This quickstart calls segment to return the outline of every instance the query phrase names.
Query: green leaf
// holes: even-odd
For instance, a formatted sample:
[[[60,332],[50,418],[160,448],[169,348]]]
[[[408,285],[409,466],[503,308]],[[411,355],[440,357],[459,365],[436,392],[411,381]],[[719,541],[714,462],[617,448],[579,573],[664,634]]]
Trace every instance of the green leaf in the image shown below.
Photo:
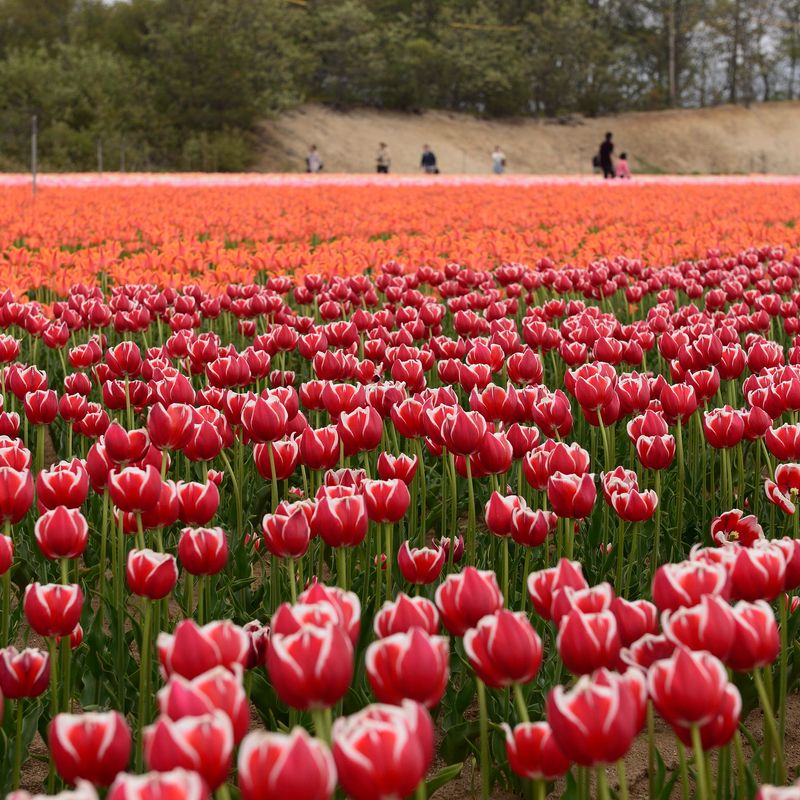
[[[426,783],[426,789],[428,798],[440,788],[460,776],[463,768],[463,762],[459,762],[448,766],[441,769],[431,778]]]

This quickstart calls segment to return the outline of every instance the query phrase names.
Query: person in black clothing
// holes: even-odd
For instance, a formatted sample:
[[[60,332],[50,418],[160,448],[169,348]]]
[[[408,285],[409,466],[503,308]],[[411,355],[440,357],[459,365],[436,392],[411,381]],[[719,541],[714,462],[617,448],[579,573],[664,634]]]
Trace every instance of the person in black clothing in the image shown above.
[[[420,165],[426,174],[438,174],[439,172],[435,155],[427,144],[424,145]]]
[[[604,179],[615,177],[615,172],[611,157],[613,152],[614,146],[612,140],[612,132],[607,132],[605,138],[601,144],[599,150],[599,155],[600,167],[602,167]]]

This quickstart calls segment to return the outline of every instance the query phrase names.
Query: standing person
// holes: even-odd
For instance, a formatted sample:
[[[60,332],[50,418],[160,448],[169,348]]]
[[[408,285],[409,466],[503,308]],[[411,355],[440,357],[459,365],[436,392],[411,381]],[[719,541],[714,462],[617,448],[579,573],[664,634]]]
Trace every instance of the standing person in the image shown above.
[[[316,145],[312,144],[309,150],[309,152],[306,158],[306,172],[311,173],[318,173],[324,168],[320,154]]]
[[[423,148],[420,165],[426,174],[439,174],[439,170],[437,164],[437,160],[435,155],[426,143]]]
[[[505,172],[506,164],[506,157],[500,146],[496,145],[491,155],[492,159],[492,170],[494,174],[501,175]]]
[[[612,132],[606,132],[605,139],[600,145],[599,152],[600,167],[602,168],[604,179],[615,177],[615,172],[612,160],[612,155],[614,147],[612,140]]]
[[[623,179],[631,179],[631,172],[628,164],[626,152],[622,152],[615,166],[616,168],[616,177]]]
[[[380,174],[389,174],[391,163],[391,157],[389,149],[385,142],[380,142],[376,157],[376,171]]]

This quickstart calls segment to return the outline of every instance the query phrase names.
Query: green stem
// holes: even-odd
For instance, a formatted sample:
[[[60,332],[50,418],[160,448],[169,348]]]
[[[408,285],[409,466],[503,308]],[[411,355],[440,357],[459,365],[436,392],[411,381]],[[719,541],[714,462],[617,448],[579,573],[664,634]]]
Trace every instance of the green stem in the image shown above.
[[[297,603],[297,591],[295,573],[295,560],[292,558],[287,558],[287,569],[290,588],[290,595],[292,604]]]
[[[386,554],[387,558],[386,563],[386,600],[393,600],[393,570],[395,561],[393,549],[393,527],[392,523],[385,523],[385,532]]]
[[[223,448],[220,452],[220,455],[231,479],[234,490],[234,496],[236,508],[237,532],[237,543],[242,544],[243,517],[241,487],[233,468]]]
[[[467,563],[472,566],[475,566],[476,556],[476,535],[475,524],[476,520],[474,488],[473,483],[470,457],[467,455],[465,459],[468,487],[468,521],[467,538],[468,556]],[[457,531],[457,524],[454,525]]]
[[[530,721],[527,705],[521,685],[517,683],[513,684],[514,697],[517,710],[521,722],[526,723]]]
[[[681,781],[681,796],[682,800],[689,800],[689,787],[688,770],[685,746],[679,740],[676,742],[679,761],[679,766]]]
[[[617,546],[617,556],[616,577],[615,590],[619,593],[623,591],[623,581],[624,551],[624,544],[625,522],[623,518],[619,517],[618,523]]]
[[[677,496],[676,500],[677,508],[677,528],[676,543],[680,545],[683,535],[683,507],[684,495],[685,471],[682,424],[679,418],[677,425],[677,434],[676,438],[677,444],[678,473]]]
[[[710,800],[708,788],[708,777],[699,726],[694,723],[691,727],[692,748],[694,753],[695,769],[697,777],[697,782],[698,796],[699,800]]]
[[[509,537],[505,535],[502,539],[502,553],[503,557],[502,566],[502,585],[503,597],[507,603],[510,603],[509,592]]]
[[[653,549],[651,564],[651,580],[659,566],[660,554],[661,511],[662,506],[661,489],[661,471],[656,471],[655,476],[655,484],[654,489],[658,498],[658,503],[655,510]]]
[[[151,657],[151,649],[150,642],[152,626],[152,603],[146,598],[142,598],[142,632],[140,653],[139,688],[138,727],[141,732],[149,721],[148,716],[149,684]],[[143,763],[143,740],[140,732],[136,756],[138,770],[141,771]]]
[[[762,674],[760,669],[752,670],[757,691],[762,707],[766,737],[770,739],[777,767],[777,783],[782,786],[786,780],[786,774],[782,748],[774,715]]]
[[[415,800],[427,800],[427,789],[425,780],[423,778],[418,785],[415,792]]]
[[[490,788],[490,765],[489,761],[488,716],[485,684],[478,678],[476,678],[480,720],[480,761],[481,783],[481,800],[489,800]]]
[[[619,786],[619,800],[628,800],[628,783],[624,758],[622,758],[617,761],[617,771]]]
[[[780,751],[784,751],[786,717],[786,708],[788,685],[788,614],[787,607],[791,597],[787,596],[778,599],[779,614],[780,646],[779,663],[779,697],[778,701],[779,717],[779,737],[778,744]]]
[[[600,766],[596,768],[598,795],[599,800],[610,800],[610,796],[605,766]]]
[[[335,548],[337,571],[337,583],[343,590],[347,591],[348,589],[347,583],[346,560],[346,553],[344,547]]]
[[[652,701],[648,700],[647,707],[647,727],[648,749],[648,778],[649,798],[654,798],[656,793],[655,788],[656,780],[655,757],[656,750],[655,743],[655,733],[654,710]]]
[[[24,697],[16,700],[16,719],[14,749],[14,757],[13,774],[11,788],[15,789],[19,788],[21,772],[23,744]]]

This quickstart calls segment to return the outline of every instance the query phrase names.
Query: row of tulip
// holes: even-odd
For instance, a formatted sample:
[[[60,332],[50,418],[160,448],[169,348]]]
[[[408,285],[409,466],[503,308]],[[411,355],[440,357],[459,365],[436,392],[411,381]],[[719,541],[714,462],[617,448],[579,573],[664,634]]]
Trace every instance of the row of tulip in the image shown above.
[[[263,285],[230,285],[223,295],[125,284],[110,291],[80,285],[49,306],[2,297],[0,452],[1,689],[7,701],[2,754],[9,791],[23,784],[39,735],[49,747],[49,792],[64,782],[86,799],[105,786],[113,797],[208,796],[330,798],[337,787],[356,800],[428,795],[475,760],[483,798],[498,784],[541,797],[548,792],[628,796],[625,757],[639,734],[646,739],[649,796],[694,789],[701,798],[753,796],[759,783],[784,785],[796,765],[786,763],[787,697],[800,677],[796,654],[800,557],[795,496],[800,490],[800,257],[769,247],[656,269],[622,258],[582,270],[505,264],[491,272],[386,264],[374,277],[270,279]],[[656,713],[675,734],[677,764],[656,748]],[[763,710],[761,740],[745,723],[756,704]],[[797,795],[797,788],[761,789],[762,797]],[[254,714],[270,732],[252,730]],[[49,441],[62,459],[50,464]]]

